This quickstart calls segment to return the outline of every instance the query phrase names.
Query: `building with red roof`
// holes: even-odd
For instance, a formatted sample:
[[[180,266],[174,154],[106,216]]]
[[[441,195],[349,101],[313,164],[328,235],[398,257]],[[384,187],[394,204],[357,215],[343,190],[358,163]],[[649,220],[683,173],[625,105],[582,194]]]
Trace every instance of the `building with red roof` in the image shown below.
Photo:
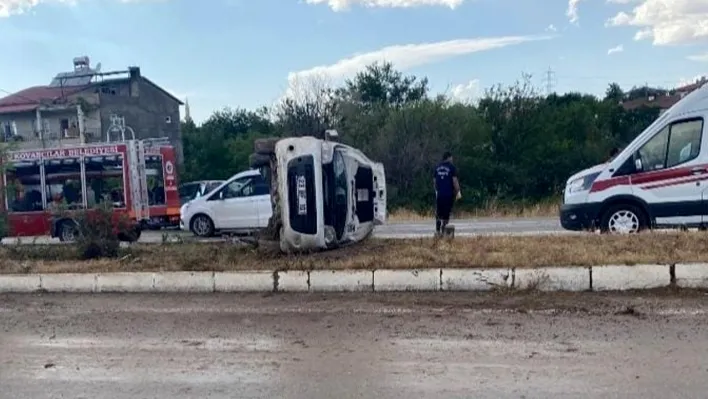
[[[645,107],[659,108],[662,113],[675,104],[688,94],[704,85],[704,84],[708,83],[708,79],[704,76],[694,82],[674,89],[669,91],[665,91],[660,94],[653,92],[641,97],[621,102],[624,109],[629,110]]]
[[[153,138],[167,139],[177,148],[178,162],[182,162],[183,156],[180,127],[180,108],[182,101],[142,75],[139,66],[120,71],[101,72],[99,64],[93,69],[87,56],[74,58],[74,71],[58,73],[48,85],[27,88],[0,99],[0,141],[12,141],[22,148],[42,148],[85,143],[113,141],[132,138],[148,139]]]

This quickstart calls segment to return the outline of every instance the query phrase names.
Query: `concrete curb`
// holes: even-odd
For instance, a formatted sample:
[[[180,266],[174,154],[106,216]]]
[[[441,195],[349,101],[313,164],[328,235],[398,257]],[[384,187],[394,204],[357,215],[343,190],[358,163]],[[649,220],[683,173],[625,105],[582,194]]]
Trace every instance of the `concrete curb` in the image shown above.
[[[480,291],[503,290],[577,291],[618,291],[670,287],[708,289],[708,264],[691,264],[617,265],[533,268],[465,269],[442,268],[411,270],[341,270],[285,271],[201,272],[170,272],[58,274],[0,275],[0,293],[64,292],[85,293],[170,293],[257,292],[381,292],[404,291]]]

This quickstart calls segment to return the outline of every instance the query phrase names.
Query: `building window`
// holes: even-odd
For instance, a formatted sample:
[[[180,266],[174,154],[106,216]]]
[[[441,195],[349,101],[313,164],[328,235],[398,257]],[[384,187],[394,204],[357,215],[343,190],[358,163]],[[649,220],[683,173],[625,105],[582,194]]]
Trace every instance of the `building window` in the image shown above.
[[[168,117],[165,117],[165,123],[170,124],[171,124],[172,121],[170,116],[166,116]]]
[[[4,140],[5,141],[10,140],[13,135],[12,122],[8,121],[2,124],[2,136]]]
[[[60,122],[60,131],[61,137],[66,138],[68,137],[69,132],[69,120],[67,119],[61,119]]]

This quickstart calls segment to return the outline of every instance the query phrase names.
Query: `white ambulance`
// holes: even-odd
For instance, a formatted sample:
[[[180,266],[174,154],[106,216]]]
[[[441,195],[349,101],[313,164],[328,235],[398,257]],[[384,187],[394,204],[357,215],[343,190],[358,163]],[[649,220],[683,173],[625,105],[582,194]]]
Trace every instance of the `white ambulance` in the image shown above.
[[[705,119],[708,115],[708,83],[688,95],[666,111],[639,135],[612,160],[577,173],[568,179],[560,212],[560,221],[563,228],[569,230],[597,230],[612,233],[633,233],[650,228],[705,228],[708,224],[708,143]]]

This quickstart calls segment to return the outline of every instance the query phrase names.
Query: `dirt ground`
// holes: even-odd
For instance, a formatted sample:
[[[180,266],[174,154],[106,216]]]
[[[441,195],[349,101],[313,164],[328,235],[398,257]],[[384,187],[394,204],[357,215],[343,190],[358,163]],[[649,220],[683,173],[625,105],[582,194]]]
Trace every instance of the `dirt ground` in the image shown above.
[[[281,398],[285,399],[364,398],[493,398],[701,398],[708,387],[706,360],[708,353],[708,296],[701,292],[663,290],[638,294],[413,294],[133,295],[0,295],[0,398],[168,399],[197,398]]]

